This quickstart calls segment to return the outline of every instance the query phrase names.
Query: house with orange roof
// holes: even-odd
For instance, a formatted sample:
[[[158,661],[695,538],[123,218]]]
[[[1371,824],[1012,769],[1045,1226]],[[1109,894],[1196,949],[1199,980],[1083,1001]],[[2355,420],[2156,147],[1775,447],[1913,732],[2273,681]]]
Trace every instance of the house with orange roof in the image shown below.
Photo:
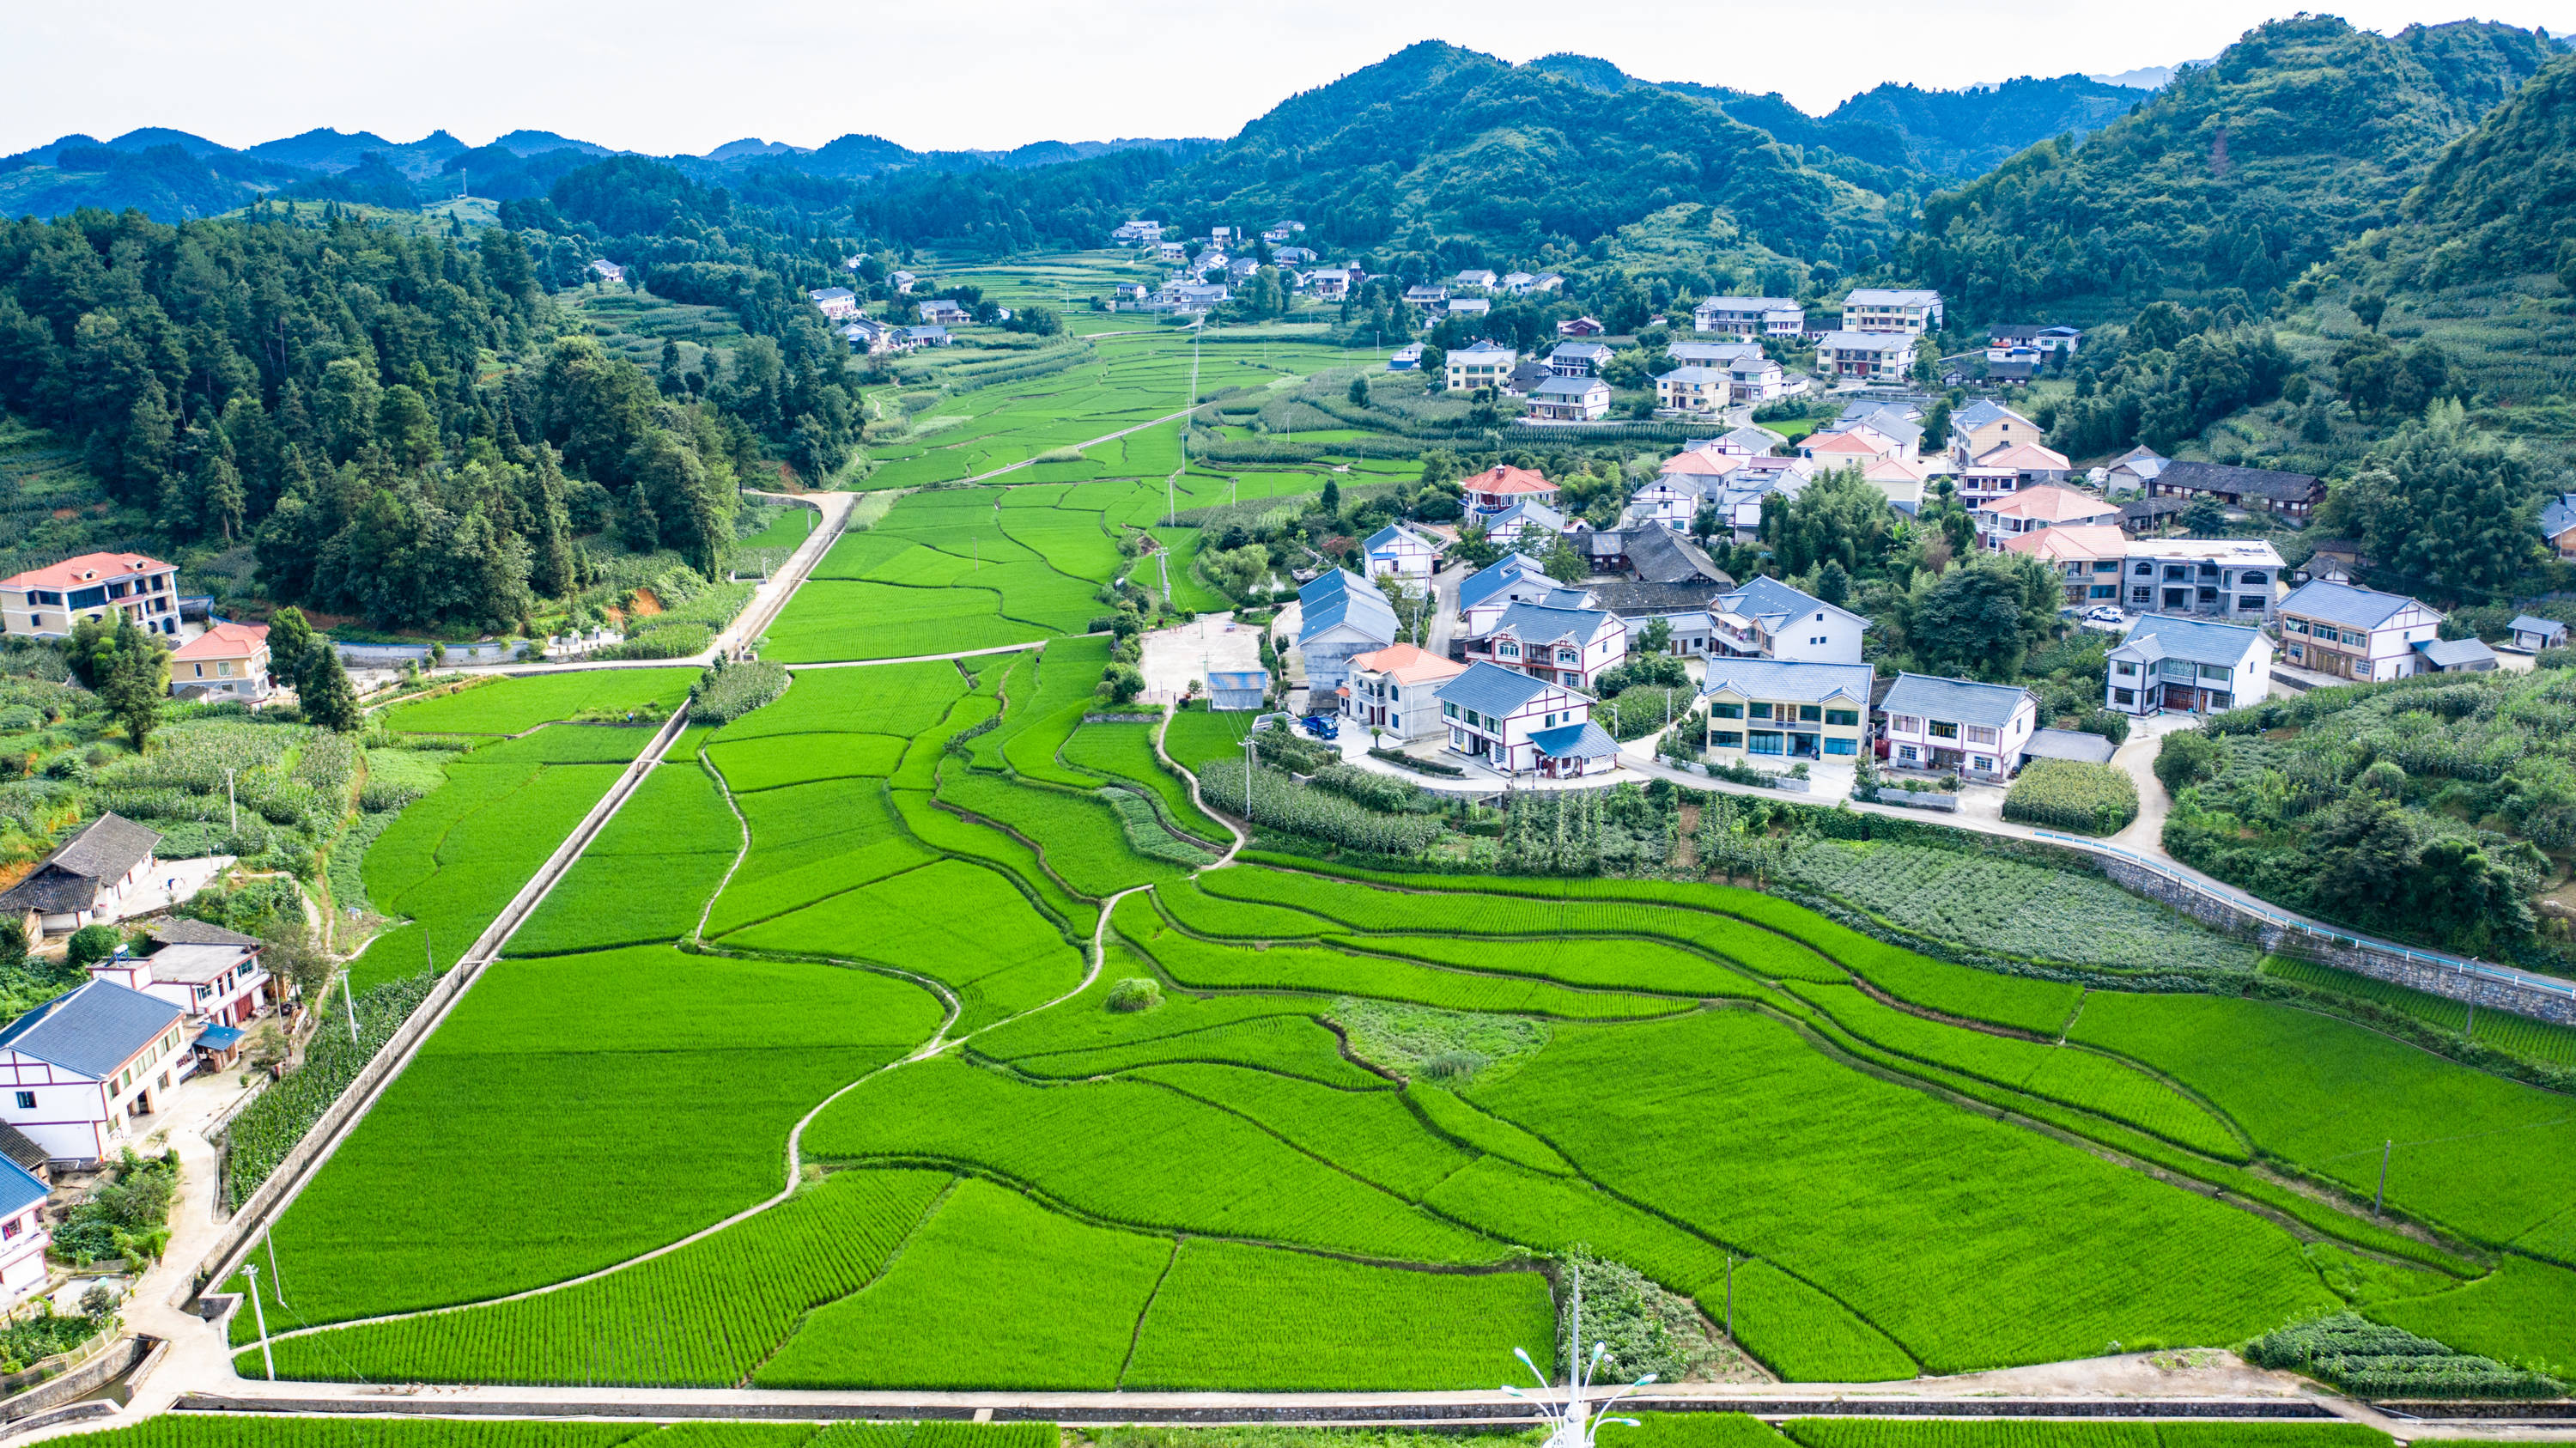
[[[271,661],[267,626],[218,621],[197,638],[181,646],[171,657],[170,693],[175,697],[193,702],[246,702],[255,706],[269,700]]]
[[[1828,469],[1846,467],[1865,468],[1869,465],[1901,454],[1905,450],[1900,443],[1869,427],[1856,426],[1847,430],[1826,434],[1812,434],[1800,443],[1798,455]]]
[[[2063,486],[2044,485],[2024,488],[1977,503],[1970,511],[1977,530],[1989,550],[2001,550],[2016,537],[2070,524],[2114,523],[2121,513],[2119,506]]]
[[[1919,514],[1924,490],[1934,470],[1928,464],[1899,457],[1889,457],[1869,464],[1863,471],[1863,479],[1875,486],[1886,496],[1891,507],[1910,517]]]
[[[2063,577],[2067,607],[2117,606],[2127,551],[2127,535],[2115,522],[2073,522],[2015,534],[1995,545],[2004,551],[2037,558]]]
[[[2034,442],[2013,444],[1995,449],[1977,458],[1976,467],[1983,470],[2009,471],[2015,475],[2021,488],[2064,483],[2072,469],[2069,460],[2063,455]]]
[[[0,627],[13,636],[47,638],[68,638],[76,622],[121,612],[147,631],[175,637],[179,619],[175,582],[176,566],[136,553],[89,553],[0,580]]]
[[[1560,490],[1539,472],[1508,465],[1498,465],[1491,469],[1463,479],[1460,485],[1467,507],[1480,513],[1497,514],[1525,501],[1553,506]]]
[[[1341,713],[1346,720],[1362,728],[1381,729],[1399,743],[1438,736],[1444,727],[1436,696],[1441,687],[1464,672],[1468,665],[1429,653],[1409,643],[1399,643],[1350,659],[1350,673],[1342,690]]]

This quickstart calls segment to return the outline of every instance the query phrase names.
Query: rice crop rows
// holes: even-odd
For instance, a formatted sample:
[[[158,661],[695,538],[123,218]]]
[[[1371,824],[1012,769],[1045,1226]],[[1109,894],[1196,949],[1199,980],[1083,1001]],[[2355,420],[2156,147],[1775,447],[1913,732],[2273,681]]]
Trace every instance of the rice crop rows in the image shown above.
[[[701,672],[693,667],[646,669],[602,669],[509,678],[478,684],[434,698],[390,707],[382,717],[386,728],[406,732],[518,735],[548,722],[635,712],[661,718],[683,701]]]
[[[960,770],[943,781],[937,798],[1007,827],[1037,846],[1048,870],[1078,894],[1101,900],[1135,886],[1184,878],[1186,867],[1141,855],[1131,847],[1117,814],[1104,801],[1064,790],[1020,784],[996,776]]]
[[[707,773],[693,759],[656,766],[507,944],[509,955],[544,955],[681,939],[695,931],[701,909],[735,859],[741,844],[741,828]]]
[[[953,701],[967,692],[967,682],[946,660],[845,669],[793,670],[790,688],[776,700],[726,725],[716,738],[727,743],[786,734],[847,733],[909,738],[937,724]]]
[[[735,795],[734,803],[750,830],[750,849],[708,914],[707,931],[712,938],[726,936],[939,858],[902,828],[886,788],[873,778],[838,778]],[[848,954],[817,940],[796,948],[821,953]]]
[[[771,735],[747,740],[716,740],[706,750],[709,761],[723,774],[728,789],[738,794],[837,778],[887,778],[896,771],[910,741],[889,735],[851,733]]]
[[[293,1379],[733,1387],[788,1336],[800,1314],[865,1287],[952,1177],[942,1171],[842,1171],[742,1225],[649,1261],[577,1286],[511,1301],[286,1339],[274,1346],[279,1374]]]
[[[1112,1080],[1053,1086],[1025,1085],[993,1071],[940,1057],[872,1078],[825,1109],[806,1130],[805,1149],[815,1159],[970,1161],[1015,1181],[1039,1184],[1050,1197],[1092,1217],[1148,1229],[1265,1240],[1423,1263],[1494,1261],[1500,1248],[1303,1153],[1237,1115],[1143,1082]]]
[[[1065,762],[1107,777],[1141,785],[1161,799],[1167,817],[1188,833],[1220,846],[1232,844],[1232,834],[1192,803],[1187,785],[1163,766],[1154,751],[1151,723],[1085,723],[1061,748]]]
[[[2488,1277],[2437,1294],[2389,1302],[2364,1309],[2368,1317],[2434,1338],[2457,1350],[2533,1367],[2564,1380],[2576,1375],[2576,1271],[2516,1255],[2505,1255]]]
[[[1134,1079],[1150,1082],[1245,1117],[1298,1147],[1396,1195],[1416,1201],[1440,1181],[1468,1164],[1473,1154],[1429,1130],[1407,1104],[1402,1092],[1383,1082],[1370,1089],[1339,1089],[1295,1077],[1221,1064],[1181,1063],[1143,1067],[1130,1073]]]

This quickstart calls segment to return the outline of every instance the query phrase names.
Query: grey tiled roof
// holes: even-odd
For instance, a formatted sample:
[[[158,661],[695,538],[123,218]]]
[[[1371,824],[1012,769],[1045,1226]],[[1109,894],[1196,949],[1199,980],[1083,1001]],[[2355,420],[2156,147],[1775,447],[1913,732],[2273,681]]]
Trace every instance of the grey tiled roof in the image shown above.
[[[93,907],[100,883],[118,879],[146,859],[162,838],[159,833],[110,812],[91,822],[41,861],[34,870],[0,896],[0,911],[18,915],[30,910],[59,915]]]
[[[1705,611],[1720,593],[1733,586],[1721,573],[1719,578],[1666,583],[1640,580],[1617,580],[1588,585],[1594,606],[1625,616],[1673,613],[1687,611]]]
[[[2031,694],[2026,688],[1903,673],[1886,695],[1882,708],[1891,715],[1918,716],[1934,720],[1999,728],[2006,726]]]
[[[1498,560],[1468,577],[1460,584],[1460,605],[1462,609],[1476,606],[1507,588],[1514,582],[1524,578],[1544,578],[1544,572],[1536,562],[1519,553],[1508,553]]]
[[[1701,692],[1706,696],[1730,686],[1752,699],[1815,702],[1839,693],[1866,709],[1875,673],[1868,664],[1822,664],[1733,657],[1711,657]]]
[[[0,1121],[0,1156],[27,1172],[32,1173],[44,1167],[50,1159],[50,1153],[27,1137],[15,1127]]]
[[[2576,526],[2576,494],[2560,494],[2545,505],[2540,514],[2540,527],[2544,537],[2554,538]]]
[[[1522,641],[1554,643],[1569,640],[1586,646],[1606,629],[1617,626],[1615,616],[1603,610],[1560,608],[1541,603],[1514,603],[1507,608],[1482,638],[1507,633]]]
[[[180,917],[165,921],[151,928],[150,938],[161,945],[200,944],[250,946],[259,944],[258,938],[195,919]]]
[[[2122,642],[2109,651],[2111,657],[2153,662],[2166,658],[2236,668],[2262,640],[2256,628],[2152,614],[2140,620]]]
[[[2160,487],[2258,497],[2273,501],[2303,501],[2311,497],[2318,486],[2318,479],[2309,475],[2204,462],[2177,461],[2168,463],[2154,479]]]
[[[2416,601],[2406,596],[2385,593],[2355,585],[2315,579],[2294,590],[2280,604],[2281,611],[2340,625],[2373,630]]]
[[[1758,575],[1746,582],[1742,588],[1719,601],[1727,611],[1775,625],[1795,615],[1820,610],[1832,610],[1856,617],[1860,616],[1838,608],[1766,575]]]
[[[178,1006],[106,980],[93,980],[28,1012],[0,1032],[0,1049],[14,1050],[93,1079],[102,1079],[182,1018],[184,1012]]]
[[[1661,584],[1728,581],[1728,575],[1713,560],[1709,554],[1681,534],[1658,525],[1645,525],[1629,531],[1626,548],[1630,569],[1641,582]]]
[[[1435,697],[1444,705],[1452,704],[1487,715],[1507,715],[1555,686],[1525,673],[1479,660],[1438,690]]]

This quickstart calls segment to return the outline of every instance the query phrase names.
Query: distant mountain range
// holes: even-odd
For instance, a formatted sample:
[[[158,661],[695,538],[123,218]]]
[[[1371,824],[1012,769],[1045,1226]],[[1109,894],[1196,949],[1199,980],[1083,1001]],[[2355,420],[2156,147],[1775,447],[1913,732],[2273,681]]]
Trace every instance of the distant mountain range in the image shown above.
[[[517,130],[474,148],[443,128],[409,142],[324,128],[236,149],[185,131],[154,127],[103,140],[77,133],[0,160],[0,215],[57,215],[80,207],[137,208],[164,222],[221,213],[264,195],[406,206],[471,187],[472,194],[503,200],[541,196],[559,176],[601,156],[633,153],[545,130]],[[2144,71],[2106,80],[2072,75],[1942,91],[1884,84],[1821,116],[1809,115],[1777,97],[1693,84],[1644,82],[1595,57],[1552,55],[1518,68],[1481,56],[1484,65],[1570,82],[1606,95],[1648,91],[1712,102],[1730,118],[1797,146],[1820,146],[1878,171],[1952,180],[1975,176],[2039,137],[2094,130],[2135,103]],[[850,133],[813,149],[757,138],[737,139],[701,155],[655,157],[706,183],[752,168],[777,168],[850,182],[907,170],[1025,169],[1150,149],[1190,163],[1226,144],[1206,138],[1124,138],[1106,141],[1040,141],[1008,150],[916,151],[876,135]]]

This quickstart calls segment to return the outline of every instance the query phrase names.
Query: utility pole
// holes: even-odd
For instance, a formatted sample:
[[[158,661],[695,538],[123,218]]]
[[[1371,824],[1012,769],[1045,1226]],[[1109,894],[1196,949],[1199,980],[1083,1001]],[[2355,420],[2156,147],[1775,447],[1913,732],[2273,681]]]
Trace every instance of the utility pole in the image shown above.
[[[1724,1319],[1725,1335],[1731,1344],[1734,1340],[1732,1321],[1733,1297],[1732,1283],[1733,1267],[1732,1255],[1728,1254],[1725,1259],[1725,1310]]]
[[[228,814],[228,823],[230,830],[237,833],[238,827],[237,804],[234,785],[235,775],[235,767],[225,767],[224,772],[227,788]]]
[[[344,1000],[353,1047],[361,1046],[360,1033],[354,1013],[354,990],[352,973],[343,970]]]
[[[247,1263],[244,1268],[249,1280],[250,1294],[268,1378],[272,1383],[275,1379],[273,1354],[265,1327],[264,1312],[257,1286],[256,1263]]]
[[[281,1287],[282,1275],[278,1270],[274,1252],[273,1233],[268,1226],[264,1226],[262,1232],[263,1239],[272,1269],[272,1293],[280,1296],[281,1306],[291,1306],[284,1301]]]
[[[2374,1219],[2380,1217],[2384,1203],[2385,1188],[2391,1155],[2393,1154],[2393,1138],[2384,1143],[2382,1168],[2379,1177],[2378,1187],[2374,1197]]]

